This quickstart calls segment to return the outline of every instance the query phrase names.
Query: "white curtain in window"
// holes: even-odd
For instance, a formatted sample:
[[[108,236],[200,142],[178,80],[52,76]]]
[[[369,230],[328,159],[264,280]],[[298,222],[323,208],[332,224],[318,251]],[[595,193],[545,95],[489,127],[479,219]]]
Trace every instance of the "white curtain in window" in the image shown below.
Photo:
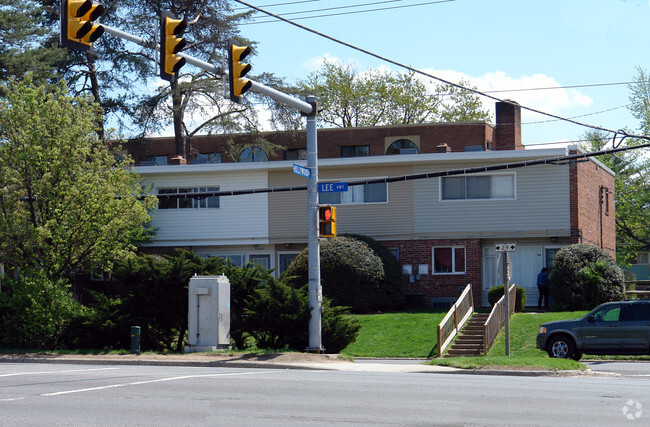
[[[492,179],[491,187],[490,192],[490,198],[514,198],[514,175],[496,175],[491,177]]]

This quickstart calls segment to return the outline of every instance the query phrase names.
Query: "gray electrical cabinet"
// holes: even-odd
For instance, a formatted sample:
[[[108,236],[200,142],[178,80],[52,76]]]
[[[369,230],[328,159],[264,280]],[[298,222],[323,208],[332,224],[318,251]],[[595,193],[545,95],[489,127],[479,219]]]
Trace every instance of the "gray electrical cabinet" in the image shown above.
[[[219,276],[195,276],[191,277],[188,288],[188,344],[185,348],[185,352],[199,352],[223,350],[230,349],[230,284],[228,278],[224,275]]]

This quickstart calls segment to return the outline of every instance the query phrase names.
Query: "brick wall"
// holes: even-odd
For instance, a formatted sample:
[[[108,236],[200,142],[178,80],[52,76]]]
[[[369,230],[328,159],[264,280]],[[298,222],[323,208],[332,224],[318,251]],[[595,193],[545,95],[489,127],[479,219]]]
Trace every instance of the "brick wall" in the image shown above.
[[[570,165],[570,201],[571,215],[570,220],[572,233],[571,238],[571,243],[581,243],[590,244],[601,248],[614,257],[616,253],[615,208],[615,199],[614,190],[615,178],[597,163],[592,161],[588,161]]]
[[[432,298],[458,297],[467,284],[472,284],[474,301],[480,303],[482,288],[482,252],[480,239],[462,239],[460,240],[414,240],[384,241],[380,242],[386,247],[399,249],[399,260],[402,265],[411,264],[415,276],[418,272],[418,264],[428,264],[428,274],[421,275],[420,279],[410,283],[408,274],[403,276],[403,288],[405,296],[417,294],[423,295],[428,306]],[[466,266],[466,274],[432,274],[433,268],[432,247],[447,247],[450,246],[465,246]]]

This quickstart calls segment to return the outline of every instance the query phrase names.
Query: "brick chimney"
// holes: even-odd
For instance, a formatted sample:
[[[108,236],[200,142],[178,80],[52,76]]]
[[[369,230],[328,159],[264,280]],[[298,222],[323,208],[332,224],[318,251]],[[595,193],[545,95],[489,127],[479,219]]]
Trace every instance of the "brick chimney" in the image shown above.
[[[177,155],[178,156],[175,156],[171,157],[169,165],[183,165],[187,164],[185,158]]]
[[[509,100],[504,101],[500,101],[496,103],[496,122],[493,146],[493,150],[503,150],[524,149],[521,140],[521,107],[516,102]]]
[[[451,147],[450,147],[445,143],[441,144],[436,146],[436,153],[446,153],[451,152]]]

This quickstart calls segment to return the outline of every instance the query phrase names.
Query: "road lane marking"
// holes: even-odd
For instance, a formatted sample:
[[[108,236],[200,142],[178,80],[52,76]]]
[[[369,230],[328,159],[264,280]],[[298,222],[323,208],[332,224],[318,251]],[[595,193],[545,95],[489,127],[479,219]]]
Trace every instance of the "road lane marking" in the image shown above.
[[[130,386],[163,382],[171,381],[194,378],[203,378],[214,377],[233,376],[250,375],[274,372],[277,371],[262,371],[260,372],[250,372],[230,373],[214,374],[192,375],[173,377],[156,379],[154,380],[141,381],[109,385],[89,388],[79,389],[57,392],[40,394],[40,396],[46,397],[76,393],[78,393],[116,388]]]
[[[63,373],[86,372],[90,372],[110,370],[115,370],[120,368],[98,368],[94,369],[82,369],[72,370],[52,371],[30,372],[25,372],[5,374],[0,374],[0,377],[20,376],[27,375],[55,374]]]

